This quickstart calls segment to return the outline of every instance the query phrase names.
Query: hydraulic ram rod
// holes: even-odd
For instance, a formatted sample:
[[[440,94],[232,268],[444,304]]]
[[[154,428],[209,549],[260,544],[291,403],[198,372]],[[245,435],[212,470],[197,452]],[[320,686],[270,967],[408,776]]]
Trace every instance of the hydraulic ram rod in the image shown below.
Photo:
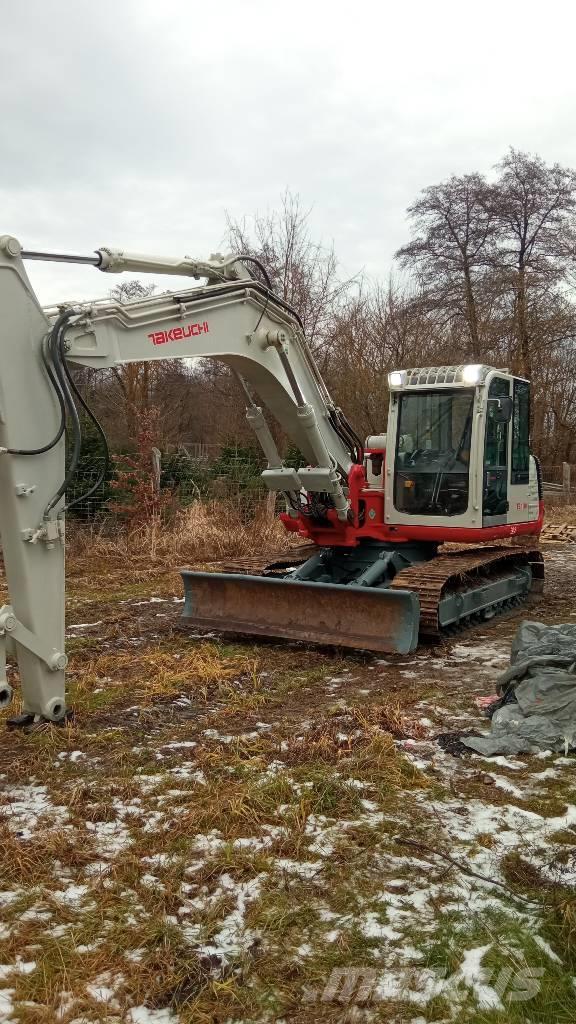
[[[24,250],[20,253],[21,259],[44,261],[69,263],[87,265],[92,265],[99,268],[103,259],[99,252],[92,256],[70,255],[30,250]]]

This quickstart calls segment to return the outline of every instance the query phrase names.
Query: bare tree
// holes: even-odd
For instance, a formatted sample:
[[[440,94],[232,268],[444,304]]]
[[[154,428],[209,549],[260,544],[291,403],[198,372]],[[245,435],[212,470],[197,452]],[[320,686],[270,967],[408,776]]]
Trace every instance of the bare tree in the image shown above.
[[[347,296],[352,282],[339,278],[338,263],[333,246],[326,246],[312,239],[309,227],[310,210],[303,209],[299,196],[286,191],[281,200],[280,209],[264,215],[256,213],[250,220],[235,221],[227,215],[227,241],[232,250],[239,253],[243,252],[257,257],[267,268],[275,291],[299,313],[303,323],[308,343],[316,356],[320,356],[335,314]]]
[[[387,374],[391,370],[410,365],[423,365],[438,356],[444,338],[439,337],[428,317],[422,314],[418,287],[400,287],[391,277],[386,284],[365,281],[357,294],[350,296],[346,304],[335,317],[327,349],[330,356],[324,371],[332,393],[358,430],[364,434],[379,432],[386,429],[388,396]]]
[[[507,275],[513,295],[515,332],[517,343],[516,364],[518,371],[529,377],[532,371],[532,345],[530,300],[540,293],[547,294],[551,287],[558,287],[566,280],[570,265],[569,254],[573,254],[576,235],[576,172],[557,164],[547,165],[540,157],[520,152],[512,148],[498,165],[499,177],[490,194],[490,206],[497,230],[496,261],[502,274]]]
[[[467,327],[470,343],[470,352],[473,358],[480,360],[482,345],[477,293],[479,279],[489,263],[489,254],[494,241],[495,216],[489,203],[490,190],[484,178],[478,174],[471,174],[461,177],[453,176],[445,182],[427,188],[407,210],[416,236],[395,254],[403,265],[419,274],[428,311],[436,315],[444,325],[455,317],[461,319]]]

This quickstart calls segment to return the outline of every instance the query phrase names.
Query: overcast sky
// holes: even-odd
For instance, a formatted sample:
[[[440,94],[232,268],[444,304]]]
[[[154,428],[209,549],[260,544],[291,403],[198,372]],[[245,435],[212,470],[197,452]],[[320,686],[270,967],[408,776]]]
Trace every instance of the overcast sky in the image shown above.
[[[206,256],[223,244],[226,209],[235,218],[274,208],[287,186],[310,208],[314,237],[334,243],[344,271],[385,275],[395,250],[407,238],[406,208],[421,188],[457,172],[488,171],[510,146],[540,153],[545,159],[576,166],[576,9],[572,2],[414,0],[410,2],[315,0],[281,2],[164,0],[24,0],[3,5],[0,38],[0,115],[2,119],[0,178],[0,233],[15,234],[26,247],[89,253],[101,244],[159,254]],[[104,295],[115,282],[93,270],[54,265],[27,264],[41,301]]]

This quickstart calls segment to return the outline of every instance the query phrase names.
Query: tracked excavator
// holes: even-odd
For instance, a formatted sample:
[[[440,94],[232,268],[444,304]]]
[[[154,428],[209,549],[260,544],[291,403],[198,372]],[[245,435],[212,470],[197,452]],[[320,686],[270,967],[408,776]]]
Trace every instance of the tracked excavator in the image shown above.
[[[422,637],[434,637],[467,623],[485,619],[526,600],[530,591],[543,585],[543,561],[536,541],[544,519],[539,471],[529,446],[530,383],[501,369],[479,364],[399,369],[387,375],[390,397],[387,430],[362,442],[331,397],[311,355],[298,312],[274,292],[265,267],[250,255],[216,255],[207,260],[138,255],[104,247],[84,257],[26,250],[13,236],[0,236],[0,530],[10,603],[0,608],[0,705],[10,704],[13,690],[6,677],[6,653],[17,657],[23,710],[9,721],[14,728],[42,720],[58,722],[66,718],[64,623],[64,513],[81,498],[66,499],[81,453],[82,415],[91,417],[105,447],[103,431],[75,384],[71,364],[107,369],[135,361],[205,357],[222,361],[236,376],[246,400],[246,417],[268,461],[262,475],[265,486],[283,497],[285,509],[280,516],[287,530],[308,543],[257,571],[182,572],[185,596],[184,617],[196,627],[387,652],[410,653]],[[41,308],[24,268],[33,259],[84,265],[109,274],[127,271],[192,277],[195,285],[122,304],[111,299]],[[299,469],[284,464],[262,408],[266,407],[303,456]]]

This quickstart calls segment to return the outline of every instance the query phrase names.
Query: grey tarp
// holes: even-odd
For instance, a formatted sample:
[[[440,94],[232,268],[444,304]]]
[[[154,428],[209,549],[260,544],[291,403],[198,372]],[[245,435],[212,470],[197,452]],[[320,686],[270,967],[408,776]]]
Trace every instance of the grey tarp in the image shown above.
[[[484,737],[462,737],[461,742],[472,750],[485,755],[535,752],[546,749],[566,752],[576,745],[576,624],[549,625],[526,621],[521,623],[512,644],[510,666],[496,681],[496,691],[504,700],[493,715],[491,733]]]

